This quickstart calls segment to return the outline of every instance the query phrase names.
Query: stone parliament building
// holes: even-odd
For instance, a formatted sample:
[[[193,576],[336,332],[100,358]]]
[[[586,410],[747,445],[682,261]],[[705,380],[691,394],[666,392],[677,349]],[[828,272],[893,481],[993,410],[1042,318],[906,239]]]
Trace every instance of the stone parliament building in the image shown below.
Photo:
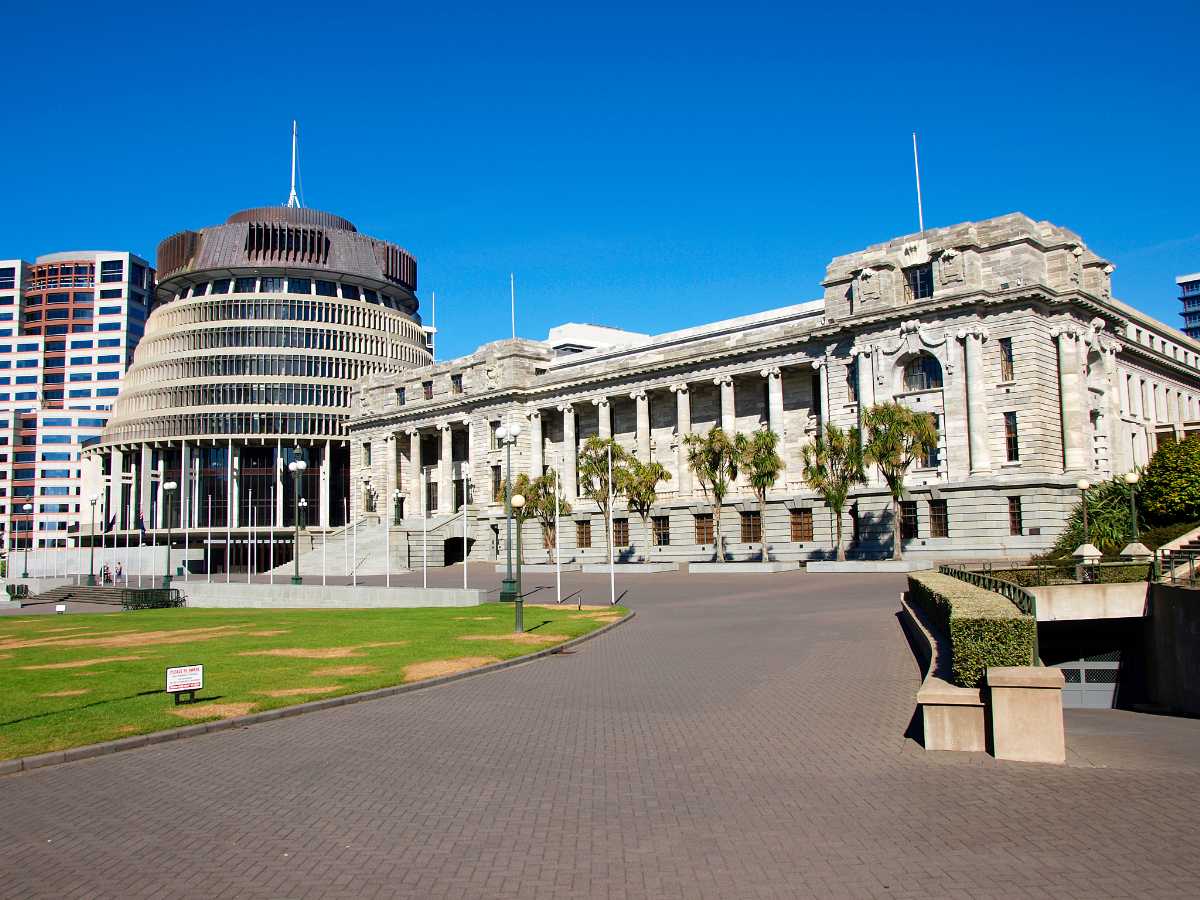
[[[350,519],[392,522],[392,553],[411,554],[411,541],[427,530],[431,563],[462,558],[462,505],[467,502],[470,559],[503,556],[503,451],[495,437],[501,423],[523,425],[513,456],[513,474],[556,470],[573,509],[561,524],[562,559],[594,562],[606,557],[602,521],[595,504],[579,496],[576,454],[588,435],[611,436],[642,460],[655,459],[669,470],[647,528],[620,503],[614,512],[619,560],[703,560],[713,557],[711,509],[687,467],[682,436],[718,425],[733,433],[768,427],[778,434],[785,471],[770,494],[766,520],[760,523],[751,491],[740,480],[726,500],[722,524],[732,559],[757,558],[760,527],[775,559],[819,559],[831,555],[833,524],[823,502],[801,479],[801,450],[826,422],[851,427],[872,404],[894,400],[937,417],[939,448],[910,470],[902,513],[905,555],[930,558],[1027,557],[1051,546],[1078,497],[1078,479],[1102,480],[1146,463],[1158,443],[1200,430],[1200,344],[1112,297],[1110,265],[1070,230],[1016,213],[900,237],[830,261],[820,299],[651,337],[597,326],[563,325],[545,340],[501,340],[450,362],[368,374],[354,388],[348,422]],[[850,496],[844,524],[850,556],[880,556],[891,552],[890,497],[881,479],[873,476]],[[527,561],[547,560],[536,521],[523,531]]]

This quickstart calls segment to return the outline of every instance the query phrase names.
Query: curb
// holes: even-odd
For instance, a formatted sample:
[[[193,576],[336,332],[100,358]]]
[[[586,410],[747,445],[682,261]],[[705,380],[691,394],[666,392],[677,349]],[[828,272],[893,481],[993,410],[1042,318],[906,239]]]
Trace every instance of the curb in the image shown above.
[[[0,776],[87,759],[105,756],[115,753],[291,717],[439,686],[472,677],[495,672],[567,650],[606,633],[628,622],[636,613],[631,610],[623,618],[566,642],[521,656],[458,673],[331,698],[211,722],[181,727],[48,753],[0,761]]]

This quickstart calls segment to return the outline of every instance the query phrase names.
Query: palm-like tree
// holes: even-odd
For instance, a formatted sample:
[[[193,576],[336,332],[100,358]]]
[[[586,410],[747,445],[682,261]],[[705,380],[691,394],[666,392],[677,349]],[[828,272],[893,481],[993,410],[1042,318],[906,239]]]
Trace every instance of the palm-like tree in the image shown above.
[[[634,457],[630,457],[624,469],[624,478],[623,491],[629,508],[637,513],[641,519],[648,547],[650,543],[647,521],[649,513],[657,499],[658,483],[671,480],[671,474],[657,461],[644,462]]]
[[[611,539],[609,524],[610,502],[614,502],[621,495],[626,479],[626,470],[630,456],[613,438],[601,438],[593,435],[585,441],[579,452],[577,468],[580,491],[598,505],[603,518],[606,544],[604,549],[608,550]],[[609,460],[610,449],[612,470],[610,483]]]
[[[555,549],[559,538],[555,528],[556,516],[569,515],[572,509],[565,497],[561,495],[561,485],[557,485],[555,473],[551,468],[546,473],[530,482],[530,493],[527,497],[527,505],[532,515],[536,516],[541,526],[544,548],[548,550]],[[556,497],[556,484],[559,489]]]
[[[888,486],[892,497],[893,559],[902,559],[899,506],[904,494],[904,478],[913,461],[928,455],[937,447],[938,436],[933,414],[913,411],[897,402],[874,405],[864,416],[866,439],[864,450],[864,460],[878,467]]]
[[[737,477],[740,456],[735,441],[719,426],[715,426],[706,434],[690,433],[684,437],[688,465],[700,485],[705,496],[710,502],[714,527],[714,544],[718,561],[725,561],[725,555],[721,527],[721,512],[726,494]]]
[[[816,440],[802,448],[802,477],[806,484],[821,495],[834,518],[835,546],[836,560],[845,560],[842,515],[849,493],[853,486],[865,482],[863,454],[857,426],[844,430],[828,422],[823,433],[818,433]]]
[[[525,504],[519,508],[514,506],[510,509],[517,529],[522,529],[526,521],[535,514],[534,502],[536,501],[536,482],[530,479],[526,473],[520,473],[514,480],[511,486],[506,482],[504,487],[509,497],[519,494],[525,498]],[[524,565],[524,545],[518,540],[518,562]]]
[[[760,513],[760,524],[762,545],[761,558],[762,562],[770,561],[766,539],[766,504],[768,491],[774,486],[784,469],[784,463],[777,451],[780,436],[768,429],[761,429],[748,436],[739,433],[735,442],[739,451],[741,468],[758,502]]]

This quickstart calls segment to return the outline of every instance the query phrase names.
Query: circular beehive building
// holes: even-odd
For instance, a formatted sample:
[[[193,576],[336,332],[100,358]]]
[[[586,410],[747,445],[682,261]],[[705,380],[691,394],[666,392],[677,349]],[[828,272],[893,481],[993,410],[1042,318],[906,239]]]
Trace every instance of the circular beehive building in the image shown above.
[[[346,523],[350,457],[344,430],[354,382],[372,373],[393,373],[431,363],[427,337],[418,314],[415,259],[397,245],[359,233],[347,219],[300,207],[265,207],[234,213],[225,224],[174,234],[157,247],[158,281],[153,308],[103,435],[89,451],[101,455],[101,511],[106,531],[133,531],[155,538],[169,526],[192,551],[201,546],[213,571],[250,566],[261,570],[291,555],[288,532],[301,497],[304,525],[334,529]],[[307,467],[297,474],[288,465],[301,458]]]

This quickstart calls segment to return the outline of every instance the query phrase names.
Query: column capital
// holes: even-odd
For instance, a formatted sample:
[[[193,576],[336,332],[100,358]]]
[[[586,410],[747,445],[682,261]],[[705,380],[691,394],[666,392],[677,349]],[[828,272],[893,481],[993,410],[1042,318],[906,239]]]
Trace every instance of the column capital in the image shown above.
[[[828,360],[824,358],[819,358],[813,360],[811,364],[814,370],[819,370],[827,366]]]
[[[447,432],[451,431],[452,427],[452,423],[448,421],[444,421],[437,424],[436,426],[438,430],[443,432]]]
[[[411,438],[419,437],[420,433],[420,429],[414,426],[405,429],[405,433]]]
[[[1062,342],[1063,338],[1070,339],[1081,340],[1086,337],[1086,331],[1082,326],[1077,323],[1064,323],[1053,326],[1050,331],[1050,336]]]
[[[990,338],[990,332],[986,327],[978,323],[975,323],[959,329],[956,334],[957,338],[964,341],[970,338],[974,338],[984,342]]]
[[[541,415],[541,411],[540,408],[534,408],[527,411],[527,415],[530,420],[540,419]],[[464,419],[462,424],[469,424],[469,419]]]
[[[767,378],[781,378],[781,368],[778,366],[772,366],[770,367],[765,367],[760,370],[760,376]]]
[[[605,407],[609,406],[609,399],[605,396],[592,398],[590,402],[597,407]],[[565,411],[562,405],[559,407]]]
[[[713,378],[713,384],[717,386],[732,385],[733,379],[733,374],[723,374]]]
[[[852,358],[863,357],[869,357],[875,352],[875,348],[869,345],[853,346],[850,352]]]
[[[647,399],[647,394],[644,389],[636,389],[629,394],[630,399],[637,401]]]
[[[574,403],[569,401],[564,401],[556,405],[557,410],[565,414],[574,411]]]
[[[679,382],[669,386],[670,391],[677,394],[687,394],[689,389],[688,382]]]

